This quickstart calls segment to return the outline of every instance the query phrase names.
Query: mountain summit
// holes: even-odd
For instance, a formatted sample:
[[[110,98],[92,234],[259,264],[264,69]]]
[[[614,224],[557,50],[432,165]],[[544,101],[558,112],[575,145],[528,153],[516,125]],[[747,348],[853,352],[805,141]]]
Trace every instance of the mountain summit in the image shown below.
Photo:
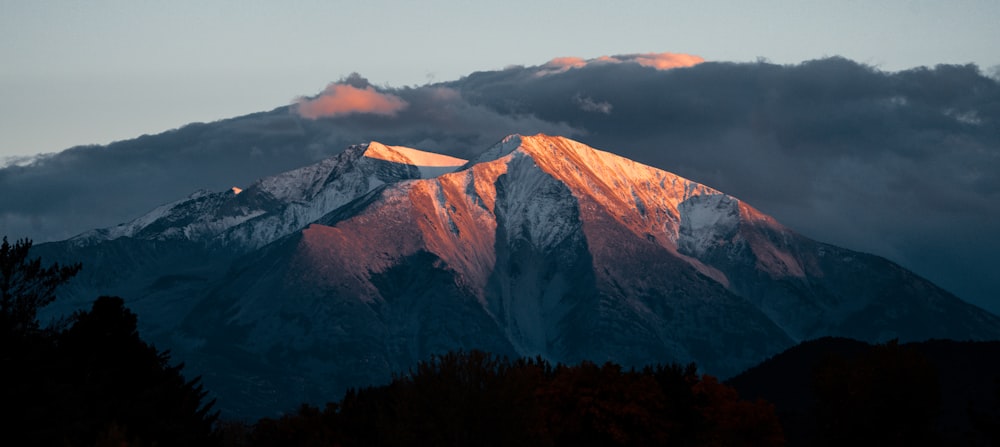
[[[159,208],[132,222],[38,247],[46,258],[81,260],[87,268],[72,287],[68,307],[101,293],[125,296],[159,346],[169,347],[219,395],[222,409],[235,414],[257,416],[290,409],[299,402],[337,399],[346,388],[381,382],[435,353],[458,349],[481,349],[512,356],[540,356],[553,362],[612,361],[628,366],[670,362],[697,362],[706,372],[729,377],[803,339],[832,335],[870,340],[987,339],[1000,338],[1000,320],[885,259],[816,242],[798,234],[736,198],[679,176],[561,137],[511,135],[470,161],[380,143],[352,146],[333,159],[253,183],[239,192],[199,193]]]

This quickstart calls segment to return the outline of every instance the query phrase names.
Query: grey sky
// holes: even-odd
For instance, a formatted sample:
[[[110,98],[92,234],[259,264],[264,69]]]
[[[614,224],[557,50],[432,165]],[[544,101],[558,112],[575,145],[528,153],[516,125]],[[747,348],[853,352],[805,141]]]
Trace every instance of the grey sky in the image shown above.
[[[210,121],[285,105],[297,96],[318,92],[329,82],[357,71],[378,85],[404,86],[452,80],[475,71],[496,69],[515,64],[536,65],[561,55],[591,58],[603,55],[667,51],[700,55],[709,61],[750,61],[763,57],[780,64],[838,55],[887,70],[942,63],[975,63],[986,69],[1000,63],[995,43],[1000,41],[1000,2],[989,0],[924,1],[910,0],[858,1],[646,1],[616,2],[594,1],[416,2],[376,1],[360,2],[305,0],[284,2],[244,1],[212,1],[139,2],[99,0],[90,2],[0,0],[0,157],[57,151],[78,144],[101,144],[167,130],[194,121]]]

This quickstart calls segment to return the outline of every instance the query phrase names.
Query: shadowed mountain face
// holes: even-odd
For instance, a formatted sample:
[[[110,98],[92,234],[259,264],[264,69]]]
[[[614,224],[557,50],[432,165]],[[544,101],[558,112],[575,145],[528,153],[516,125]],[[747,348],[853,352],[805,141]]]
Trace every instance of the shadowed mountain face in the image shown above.
[[[481,349],[507,355],[540,356],[554,362],[612,361],[628,366],[667,362],[697,362],[705,372],[728,377],[803,339],[836,334],[868,340],[941,338],[1000,339],[1000,320],[888,261],[809,240],[735,198],[683,178],[558,136],[508,137],[470,161],[375,143],[353,147],[318,164],[259,181],[242,191],[199,193],[159,208],[133,222],[36,247],[45,259],[83,261],[85,268],[56,313],[78,306],[100,293],[124,295],[145,325],[146,336],[173,351],[220,396],[220,408],[235,415],[260,416],[292,408],[299,402],[337,399],[347,387],[383,382],[431,354],[457,349]]]

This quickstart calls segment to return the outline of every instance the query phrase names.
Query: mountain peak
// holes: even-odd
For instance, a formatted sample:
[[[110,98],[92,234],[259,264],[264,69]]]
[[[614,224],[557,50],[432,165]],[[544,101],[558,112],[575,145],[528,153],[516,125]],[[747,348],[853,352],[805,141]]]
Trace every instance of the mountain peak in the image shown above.
[[[370,158],[401,164],[415,166],[421,170],[421,177],[426,178],[435,177],[441,174],[453,171],[466,164],[467,160],[436,153],[419,150],[402,146],[389,146],[372,140],[368,145],[362,156]]]
[[[587,145],[562,136],[552,136],[539,133],[531,136],[516,134],[509,135],[471,161],[470,165],[497,160],[518,152],[531,157],[537,163],[551,166],[557,164],[568,164],[591,168],[596,167],[613,167],[618,171],[631,171],[631,176],[644,176],[653,171],[662,172],[663,171],[631,160],[615,154],[593,148]]]
[[[481,163],[498,160],[518,151],[539,161],[539,157],[546,158],[566,158],[576,161],[587,161],[571,156],[576,153],[596,150],[583,144],[561,136],[552,136],[541,133],[529,136],[518,134],[510,134],[470,161],[466,167]],[[595,151],[604,154],[618,156],[600,151]]]
[[[468,166],[499,159],[504,157],[521,147],[522,141],[524,137],[518,134],[510,134],[483,152],[475,158],[469,161]]]
[[[538,134],[532,136],[510,135],[478,157],[474,163],[503,159],[513,153],[532,159],[534,166],[564,183],[578,196],[597,197],[602,206],[615,208],[624,207],[645,210],[646,205],[654,205],[658,208],[675,211],[680,202],[699,195],[724,195],[722,192],[655,167],[642,164],[616,154],[597,149],[565,137]]]

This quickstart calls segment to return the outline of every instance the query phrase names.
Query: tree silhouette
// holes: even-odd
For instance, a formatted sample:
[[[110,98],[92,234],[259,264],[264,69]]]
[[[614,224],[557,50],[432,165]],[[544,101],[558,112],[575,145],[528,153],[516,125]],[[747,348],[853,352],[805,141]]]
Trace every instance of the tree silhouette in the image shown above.
[[[108,429],[109,424],[115,424],[129,436],[163,445],[203,445],[211,441],[212,425],[217,416],[211,413],[212,402],[202,405],[205,393],[197,379],[186,381],[180,372],[183,365],[173,366],[169,364],[169,353],[161,352],[144,342],[138,335],[135,314],[125,308],[122,298],[102,296],[95,301],[90,311],[76,313],[71,326],[58,337],[58,359],[73,371],[62,379],[69,388],[63,398],[71,403],[64,416],[74,424],[66,427],[67,436],[90,443],[94,433]]]
[[[206,393],[196,380],[186,381],[180,373],[181,366],[169,366],[169,355],[150,346],[139,338],[134,314],[124,307],[123,299],[115,297],[99,297],[90,311],[76,313],[65,331],[30,334],[11,342],[12,362],[4,365],[5,380],[0,382],[0,405],[8,416],[3,421],[12,425],[4,431],[5,440],[19,446],[52,445],[86,446],[123,440],[129,445],[184,445],[191,446],[214,445],[213,424],[217,416],[211,412],[212,403],[202,404]]]
[[[714,377],[706,376],[693,386],[694,393],[699,402],[698,407],[706,428],[700,431],[700,438],[696,444],[700,446],[725,446],[729,447],[767,445],[783,445],[785,441],[782,427],[776,417],[773,405],[762,400],[753,402],[740,399],[736,390],[717,381]]]
[[[9,335],[24,334],[38,329],[37,314],[38,310],[55,300],[55,289],[77,274],[81,267],[80,263],[62,267],[57,263],[44,268],[40,258],[29,259],[29,253],[33,242],[28,239],[21,239],[11,245],[4,235],[0,249],[0,330]]]
[[[664,397],[657,380],[650,374],[623,371],[619,365],[609,363],[599,366],[590,362],[583,362],[577,366],[556,366],[552,380],[539,391],[546,407],[547,421],[556,445],[593,446],[618,445],[664,445],[671,439],[669,425],[664,417]]]
[[[89,311],[76,312],[62,328],[39,330],[37,311],[55,299],[55,289],[80,271],[80,264],[43,266],[40,258],[28,258],[32,243],[26,239],[10,244],[4,236],[0,249],[0,363],[5,378],[0,383],[0,407],[4,445],[32,446],[147,445],[216,445],[212,427],[217,416],[211,412],[212,403],[202,404],[206,393],[196,379],[188,382],[180,373],[182,365],[170,366],[168,353],[159,351],[144,342],[138,335],[136,316],[124,306],[124,300],[116,297],[99,297]]]

